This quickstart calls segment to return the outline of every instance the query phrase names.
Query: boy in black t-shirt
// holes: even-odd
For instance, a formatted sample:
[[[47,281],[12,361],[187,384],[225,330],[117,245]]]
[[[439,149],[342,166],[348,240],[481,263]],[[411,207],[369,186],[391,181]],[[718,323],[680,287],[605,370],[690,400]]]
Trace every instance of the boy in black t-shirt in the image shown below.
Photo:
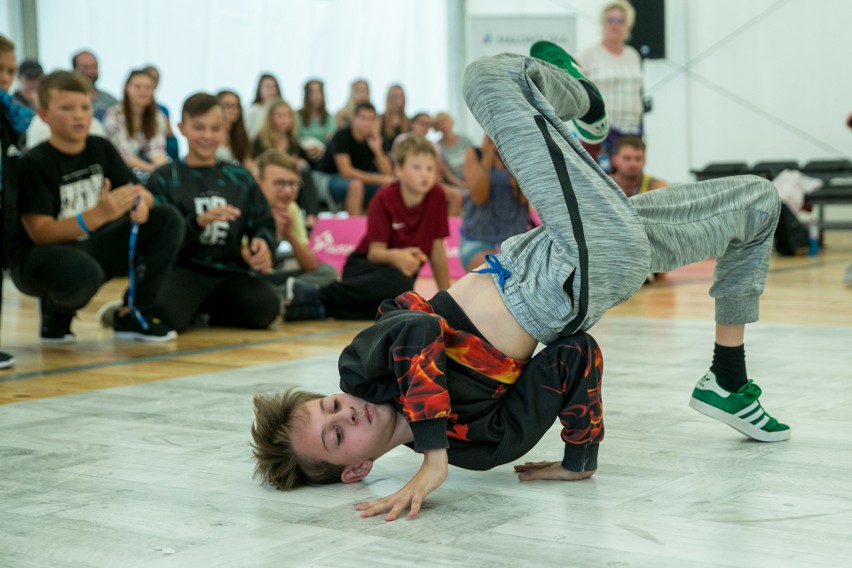
[[[259,276],[272,268],[272,251],[276,246],[275,223],[266,199],[249,171],[239,166],[216,162],[216,152],[224,135],[222,107],[216,96],[197,92],[184,102],[179,130],[187,139],[189,150],[185,159],[157,168],[149,178],[148,187],[158,203],[170,203],[185,217],[186,233],[176,265],[169,276],[157,304],[166,322],[178,331],[185,329],[201,314],[209,314],[211,324],[248,328],[266,328],[280,314],[280,302],[272,284]]]
[[[152,195],[139,185],[112,145],[103,138],[87,136],[92,114],[89,80],[76,73],[59,71],[44,77],[39,86],[39,115],[51,128],[51,140],[35,147],[22,158],[19,169],[19,183],[18,210],[21,226],[15,237],[15,250],[12,261],[12,278],[22,293],[38,297],[41,303],[41,338],[44,343],[69,343],[76,340],[70,325],[76,311],[86,305],[106,280],[128,274],[128,247],[135,247],[133,278],[113,324],[117,339],[164,341],[176,338],[176,332],[161,322],[152,306],[177,253],[183,229],[182,220],[170,207],[154,207]]]
[[[328,192],[335,201],[344,201],[346,211],[351,215],[362,215],[364,207],[370,200],[380,186],[394,181],[391,165],[382,148],[382,140],[375,127],[376,119],[376,110],[371,103],[359,103],[355,108],[351,124],[339,130],[334,136],[322,160],[317,164],[315,174],[318,187],[327,183]]]

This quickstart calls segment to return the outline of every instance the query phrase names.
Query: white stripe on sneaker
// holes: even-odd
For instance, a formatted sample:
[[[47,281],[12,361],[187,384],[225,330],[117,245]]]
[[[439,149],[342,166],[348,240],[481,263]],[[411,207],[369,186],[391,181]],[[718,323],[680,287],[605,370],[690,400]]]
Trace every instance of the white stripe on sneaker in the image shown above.
[[[768,423],[770,419],[769,415],[768,415],[764,412],[762,419],[757,423],[753,425],[757,428],[761,429]]]
[[[751,405],[733,415],[738,416],[736,417],[742,418],[749,414],[753,411],[760,406],[758,401],[754,401]]]

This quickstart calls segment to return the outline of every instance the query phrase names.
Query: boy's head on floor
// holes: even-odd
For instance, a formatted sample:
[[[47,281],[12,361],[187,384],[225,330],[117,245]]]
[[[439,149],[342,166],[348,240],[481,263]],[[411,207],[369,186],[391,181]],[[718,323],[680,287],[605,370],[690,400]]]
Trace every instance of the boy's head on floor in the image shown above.
[[[420,200],[430,191],[437,181],[438,170],[436,154],[432,143],[421,136],[411,135],[400,142],[393,148],[393,158],[395,166],[395,174],[399,180],[403,194]]]
[[[83,142],[87,137],[93,114],[92,99],[92,86],[90,81],[78,72],[56,71],[41,78],[38,88],[39,103],[38,114],[50,128],[52,138],[71,143]]]
[[[208,93],[199,92],[192,95],[186,99],[182,108],[181,121],[178,126],[181,133],[186,137],[188,145],[188,158],[205,163],[215,163],[216,151],[221,144],[224,136],[224,119],[222,107],[218,98]]]
[[[286,209],[297,199],[302,182],[297,163],[292,157],[277,149],[271,149],[266,151],[258,157],[257,163],[260,188],[272,208]]]
[[[397,445],[396,440],[407,424],[390,404],[374,405],[352,395],[341,393],[326,396],[292,389],[284,393],[269,396],[259,395],[254,397],[255,421],[252,430],[254,455],[256,460],[255,477],[282,490],[289,490],[306,484],[351,483],[360,481],[371,471],[373,461]]]

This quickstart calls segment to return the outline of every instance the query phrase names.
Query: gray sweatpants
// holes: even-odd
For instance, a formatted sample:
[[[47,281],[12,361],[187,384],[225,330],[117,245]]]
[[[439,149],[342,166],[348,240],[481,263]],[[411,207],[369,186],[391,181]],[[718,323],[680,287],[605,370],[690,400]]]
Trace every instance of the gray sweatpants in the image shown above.
[[[467,67],[464,79],[464,100],[487,134],[493,139],[502,158],[542,220],[543,226],[504,241],[498,260],[511,274],[500,293],[511,314],[529,334],[543,343],[592,327],[608,309],[628,299],[641,287],[649,272],[662,272],[714,256],[717,260],[711,295],[716,299],[716,322],[727,324],[750,323],[758,319],[758,299],[764,288],[780,203],[772,183],[750,175],[674,186],[628,198],[583,149],[563,121],[584,116],[590,108],[589,95],[580,82],[554,66],[534,58],[505,54],[481,58]]]

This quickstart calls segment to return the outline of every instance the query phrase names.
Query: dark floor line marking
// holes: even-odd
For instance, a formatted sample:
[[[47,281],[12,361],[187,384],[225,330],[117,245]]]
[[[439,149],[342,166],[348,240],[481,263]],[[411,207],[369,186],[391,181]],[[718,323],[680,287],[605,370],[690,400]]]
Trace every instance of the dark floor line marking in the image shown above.
[[[301,340],[331,336],[356,331],[361,331],[362,327],[342,329],[289,337],[255,341],[237,344],[230,344],[191,350],[166,353],[127,358],[119,360],[68,367],[21,373],[0,377],[0,383],[68,373],[124,366],[130,364],[142,363],[172,359],[210,353],[222,352],[250,347],[282,343]]]

